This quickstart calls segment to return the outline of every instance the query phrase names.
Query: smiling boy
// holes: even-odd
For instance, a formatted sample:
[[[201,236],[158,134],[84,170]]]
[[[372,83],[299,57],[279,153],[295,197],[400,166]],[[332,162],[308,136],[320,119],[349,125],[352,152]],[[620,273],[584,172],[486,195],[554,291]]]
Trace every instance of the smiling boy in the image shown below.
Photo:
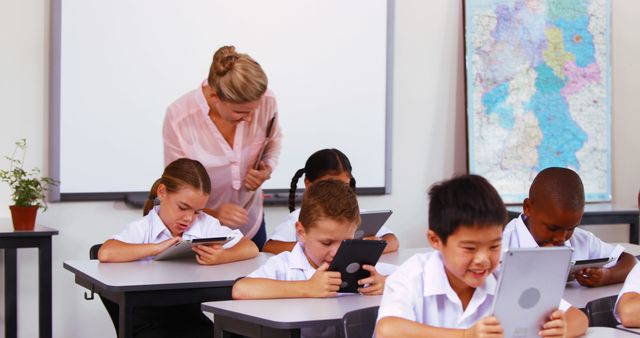
[[[497,282],[492,272],[497,268],[500,258],[503,225],[507,216],[502,199],[488,181],[478,175],[462,175],[434,185],[430,190],[428,242],[436,251],[416,255],[403,264],[386,280],[384,292],[378,315],[376,334],[377,338],[400,337],[503,337],[501,324],[496,317],[490,315]],[[539,330],[542,337],[573,337],[584,333],[587,328],[587,318],[582,312],[563,302],[561,309],[554,311]]]

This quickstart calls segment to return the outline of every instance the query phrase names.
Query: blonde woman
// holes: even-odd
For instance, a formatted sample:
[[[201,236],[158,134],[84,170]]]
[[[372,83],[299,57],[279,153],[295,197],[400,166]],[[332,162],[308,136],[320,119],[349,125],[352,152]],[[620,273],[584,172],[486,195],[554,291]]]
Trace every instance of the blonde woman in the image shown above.
[[[166,164],[178,158],[185,157],[200,161],[206,168],[212,183],[212,189],[205,211],[219,220],[222,224],[234,229],[238,229],[261,249],[266,239],[261,186],[270,176],[277,163],[281,147],[281,130],[276,117],[277,105],[275,96],[268,88],[268,79],[260,65],[247,54],[238,53],[233,46],[224,46],[217,50],[213,57],[208,78],[198,88],[185,94],[168,107],[163,124],[164,158]],[[269,123],[274,120],[269,131],[270,140],[262,154],[261,149],[266,139]]]

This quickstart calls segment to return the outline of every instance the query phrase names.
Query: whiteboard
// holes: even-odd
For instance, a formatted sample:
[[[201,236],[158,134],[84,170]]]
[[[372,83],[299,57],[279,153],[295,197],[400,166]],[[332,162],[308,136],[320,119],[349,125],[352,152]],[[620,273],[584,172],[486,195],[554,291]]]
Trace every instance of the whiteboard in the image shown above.
[[[315,150],[333,147],[344,151],[352,162],[358,187],[381,193],[389,190],[390,126],[391,3],[386,0],[116,0],[56,0],[52,4],[51,173],[62,182],[52,193],[53,200],[98,199],[118,198],[122,193],[147,191],[163,171],[162,123],[167,106],[183,94],[198,87],[207,76],[213,53],[222,45],[235,45],[238,51],[249,54],[261,64],[269,79],[269,87],[277,96],[279,119],[284,135],[279,164],[263,188],[274,192],[288,190],[292,176]]]

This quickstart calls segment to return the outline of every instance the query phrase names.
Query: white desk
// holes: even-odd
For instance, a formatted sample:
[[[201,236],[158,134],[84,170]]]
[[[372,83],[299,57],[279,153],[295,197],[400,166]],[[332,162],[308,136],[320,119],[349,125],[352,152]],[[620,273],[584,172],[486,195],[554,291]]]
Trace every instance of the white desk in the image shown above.
[[[616,327],[620,330],[622,330],[633,333],[637,335],[640,335],[640,328],[628,328],[621,325],[619,325]]]
[[[272,254],[260,253],[258,257],[247,260],[213,266],[206,266],[197,264],[194,259],[166,261],[140,261],[124,263],[101,263],[96,260],[81,260],[64,262],[63,267],[75,274],[76,283],[103,296],[119,305],[119,332],[118,337],[132,337],[132,316],[134,308],[140,306],[155,306],[197,303],[206,301],[231,299],[231,290],[235,280],[250,273],[266,262]]]
[[[604,327],[589,327],[586,333],[583,337],[588,338],[637,338],[638,334],[623,330],[614,328]]]
[[[225,333],[230,332],[254,338],[269,337],[299,337],[301,328],[306,328],[335,326],[338,338],[343,334],[342,325],[342,318],[348,312],[360,309],[379,306],[382,296],[366,296],[355,294],[330,298],[321,299],[313,298],[279,299],[261,300],[242,300],[207,302],[202,305],[203,311],[214,313],[214,337],[223,337]]]
[[[625,248],[625,252],[627,252],[635,256],[636,256],[640,255],[640,245],[631,243],[613,243],[622,245]]]
[[[579,285],[575,280],[566,284],[565,291],[564,290],[563,298],[577,308],[584,308],[589,301],[618,294],[624,283],[613,284],[605,286],[590,288]]]

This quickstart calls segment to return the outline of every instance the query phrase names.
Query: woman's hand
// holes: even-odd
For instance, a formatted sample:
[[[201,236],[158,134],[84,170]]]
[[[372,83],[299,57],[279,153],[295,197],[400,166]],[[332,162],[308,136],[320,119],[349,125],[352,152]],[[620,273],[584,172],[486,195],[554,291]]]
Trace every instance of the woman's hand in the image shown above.
[[[270,178],[272,172],[272,168],[263,161],[261,161],[257,170],[252,168],[249,169],[245,178],[244,185],[246,189],[250,191],[254,191],[258,189],[264,182]]]
[[[221,224],[229,227],[234,229],[240,227],[248,222],[248,214],[246,210],[240,206],[236,204],[232,203],[226,203],[219,208],[215,211],[213,216],[219,220]]]

